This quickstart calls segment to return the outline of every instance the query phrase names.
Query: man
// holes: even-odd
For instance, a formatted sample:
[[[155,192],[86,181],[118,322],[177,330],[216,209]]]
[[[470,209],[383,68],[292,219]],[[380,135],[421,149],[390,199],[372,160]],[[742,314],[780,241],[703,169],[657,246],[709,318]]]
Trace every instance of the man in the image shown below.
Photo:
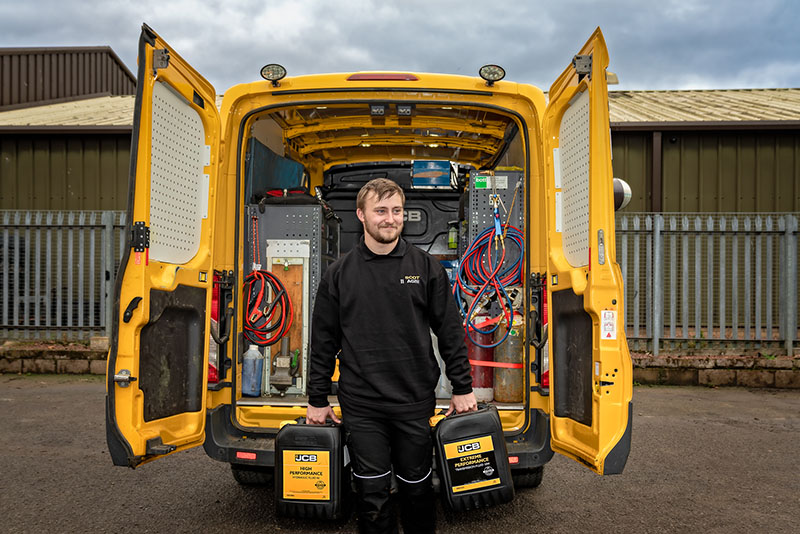
[[[364,237],[357,246],[328,268],[319,286],[313,313],[307,417],[309,424],[323,424],[327,418],[339,422],[327,400],[338,352],[340,377],[338,393],[358,492],[358,517],[360,533],[397,533],[397,522],[389,504],[392,469],[398,481],[402,523],[405,533],[435,532],[435,505],[431,481],[432,446],[428,419],[435,413],[435,390],[440,372],[433,350],[430,329],[437,335],[440,352],[454,390],[447,414],[477,410],[459,312],[452,296],[445,271],[436,259],[402,239],[404,194],[401,188],[389,179],[375,179],[366,184],[357,196],[357,215],[364,228]]]

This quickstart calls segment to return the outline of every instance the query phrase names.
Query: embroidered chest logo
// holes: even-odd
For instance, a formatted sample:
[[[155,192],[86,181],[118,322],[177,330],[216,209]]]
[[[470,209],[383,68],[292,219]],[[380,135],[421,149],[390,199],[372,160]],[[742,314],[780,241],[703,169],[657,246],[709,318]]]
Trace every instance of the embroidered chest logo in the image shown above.
[[[415,284],[419,285],[420,283],[420,278],[422,278],[418,275],[407,275],[400,279],[400,283],[401,285],[406,284]]]

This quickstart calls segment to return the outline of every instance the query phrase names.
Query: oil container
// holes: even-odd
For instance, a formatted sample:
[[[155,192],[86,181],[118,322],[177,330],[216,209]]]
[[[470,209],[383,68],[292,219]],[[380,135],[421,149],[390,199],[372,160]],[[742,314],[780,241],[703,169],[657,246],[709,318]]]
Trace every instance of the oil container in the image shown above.
[[[350,463],[343,441],[343,430],[341,426],[332,424],[324,425],[286,424],[278,432],[275,444],[275,494],[277,515],[285,517],[332,519],[339,519],[350,511]]]
[[[506,445],[498,412],[494,405],[482,406],[478,411],[453,415],[439,421],[434,430],[435,451],[438,471],[441,482],[441,494],[446,507],[455,511],[459,511],[482,508],[511,501],[515,495]]]
[[[505,321],[500,326],[498,332],[499,339],[503,337],[508,330],[508,335],[504,342],[494,348],[494,358],[496,363],[504,364],[505,367],[494,367],[494,400],[498,402],[511,403],[523,402],[523,370],[522,366],[524,345],[524,327],[523,316],[516,311],[513,316],[512,325],[509,329]]]

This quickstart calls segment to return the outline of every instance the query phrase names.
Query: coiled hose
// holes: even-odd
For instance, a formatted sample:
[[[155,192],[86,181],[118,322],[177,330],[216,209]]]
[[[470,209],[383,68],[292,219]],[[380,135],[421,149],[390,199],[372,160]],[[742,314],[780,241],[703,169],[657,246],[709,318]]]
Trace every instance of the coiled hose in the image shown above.
[[[472,343],[483,348],[493,348],[504,342],[510,329],[507,329],[503,338],[490,345],[484,345],[475,341],[469,332],[473,331],[483,334],[493,334],[503,317],[510,326],[513,310],[513,303],[505,288],[511,286],[522,286],[523,280],[524,235],[521,230],[505,223],[502,227],[502,234],[498,234],[496,227],[489,227],[482,231],[470,245],[459,264],[456,278],[453,288],[453,293],[465,323],[466,334]],[[502,309],[501,315],[484,322],[484,329],[472,322],[480,308],[479,303],[488,301],[495,296]],[[513,242],[519,250],[517,260],[501,271],[506,255],[505,241]],[[464,305],[472,299],[469,307]]]

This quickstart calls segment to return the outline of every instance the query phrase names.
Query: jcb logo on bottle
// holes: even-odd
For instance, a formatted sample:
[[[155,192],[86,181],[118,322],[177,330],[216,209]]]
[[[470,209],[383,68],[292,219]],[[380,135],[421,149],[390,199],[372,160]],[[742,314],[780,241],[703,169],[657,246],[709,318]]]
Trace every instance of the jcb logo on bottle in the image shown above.
[[[298,462],[317,462],[317,455],[315,454],[296,454],[295,457],[295,461]]]
[[[472,442],[474,443],[469,443],[457,446],[457,452],[461,453],[473,451],[481,449],[480,448],[480,443],[478,442]]]

